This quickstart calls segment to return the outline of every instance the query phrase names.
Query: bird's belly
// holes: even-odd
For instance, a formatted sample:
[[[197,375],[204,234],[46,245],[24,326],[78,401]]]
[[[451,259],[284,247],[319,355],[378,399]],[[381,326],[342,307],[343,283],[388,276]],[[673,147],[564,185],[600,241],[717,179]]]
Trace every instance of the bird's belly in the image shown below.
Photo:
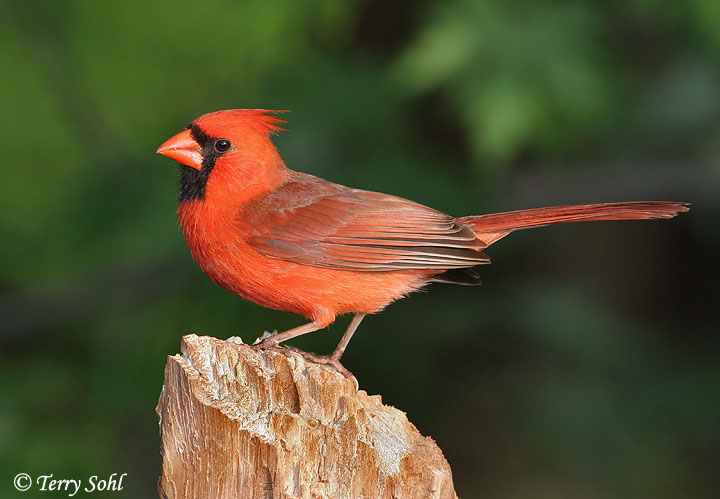
[[[212,251],[205,251],[199,247],[191,248],[192,255],[209,277],[223,288],[259,305],[300,314],[319,322],[329,324],[338,315],[351,312],[376,313],[392,302],[421,287],[434,272],[418,270],[375,272],[363,272],[327,267],[298,264],[259,253],[247,243],[235,241],[222,247],[214,246]]]

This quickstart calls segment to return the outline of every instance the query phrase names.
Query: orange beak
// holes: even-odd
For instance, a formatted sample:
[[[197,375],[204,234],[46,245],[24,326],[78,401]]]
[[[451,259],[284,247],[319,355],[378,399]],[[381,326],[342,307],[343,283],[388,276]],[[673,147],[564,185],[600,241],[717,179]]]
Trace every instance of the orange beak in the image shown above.
[[[192,136],[190,130],[186,129],[171,138],[164,143],[157,149],[156,153],[161,154],[182,164],[198,170],[201,170],[203,159],[200,146]]]

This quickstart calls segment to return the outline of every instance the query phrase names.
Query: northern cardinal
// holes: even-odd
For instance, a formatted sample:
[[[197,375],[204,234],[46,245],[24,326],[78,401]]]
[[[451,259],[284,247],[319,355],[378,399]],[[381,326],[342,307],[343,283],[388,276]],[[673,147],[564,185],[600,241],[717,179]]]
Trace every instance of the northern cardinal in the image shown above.
[[[393,302],[433,281],[471,285],[481,283],[473,267],[491,262],[482,250],[515,230],[565,222],[669,218],[688,210],[687,203],[658,201],[606,203],[542,208],[456,218],[407,199],[380,193],[350,188],[287,168],[269,137],[282,129],[275,110],[224,110],[203,115],[159,147],[157,152],[182,164],[177,216],[192,256],[211,279],[221,287],[259,305],[303,315],[312,322],[263,339],[260,345],[273,345],[329,326],[339,314],[354,313],[353,319],[333,354],[318,359],[348,373],[339,362],[348,342],[365,315],[377,313]]]

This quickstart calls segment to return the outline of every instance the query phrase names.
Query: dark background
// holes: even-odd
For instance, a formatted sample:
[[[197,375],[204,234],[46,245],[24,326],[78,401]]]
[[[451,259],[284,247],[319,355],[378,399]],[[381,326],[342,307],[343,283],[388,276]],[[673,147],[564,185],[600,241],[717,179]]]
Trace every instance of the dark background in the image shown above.
[[[574,224],[514,234],[488,250],[495,264],[480,269],[485,285],[475,288],[435,285],[365,320],[343,359],[365,389],[404,411],[424,434],[433,436],[449,459],[460,497],[527,498],[650,498],[713,497],[720,460],[720,367],[716,279],[720,205],[720,5],[716,0],[654,1],[447,0],[442,2],[226,1],[7,1],[0,1],[0,140],[2,144],[0,215],[0,496],[45,497],[58,494],[14,491],[11,480],[18,472],[74,479],[128,472],[122,497],[154,497],[161,463],[156,408],[166,356],[177,352],[182,334],[239,335],[250,342],[263,331],[297,326],[305,319],[247,303],[213,285],[192,261],[175,222],[176,165],[154,153],[157,146],[204,112],[229,108],[290,109],[288,131],[275,140],[289,167],[353,186],[405,196],[458,216],[558,204],[653,199],[691,201],[694,211],[671,221]],[[331,352],[348,321],[342,317],[335,325],[293,343],[316,352]]]

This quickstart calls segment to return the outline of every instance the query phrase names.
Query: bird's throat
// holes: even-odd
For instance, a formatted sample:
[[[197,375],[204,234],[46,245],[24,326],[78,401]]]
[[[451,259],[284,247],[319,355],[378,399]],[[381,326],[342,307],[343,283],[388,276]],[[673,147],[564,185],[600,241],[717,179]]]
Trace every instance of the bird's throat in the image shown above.
[[[205,195],[208,178],[213,165],[206,166],[204,160],[202,169],[200,170],[184,166],[181,167],[180,176],[180,189],[178,197],[178,204],[193,200],[200,200],[204,199]]]

